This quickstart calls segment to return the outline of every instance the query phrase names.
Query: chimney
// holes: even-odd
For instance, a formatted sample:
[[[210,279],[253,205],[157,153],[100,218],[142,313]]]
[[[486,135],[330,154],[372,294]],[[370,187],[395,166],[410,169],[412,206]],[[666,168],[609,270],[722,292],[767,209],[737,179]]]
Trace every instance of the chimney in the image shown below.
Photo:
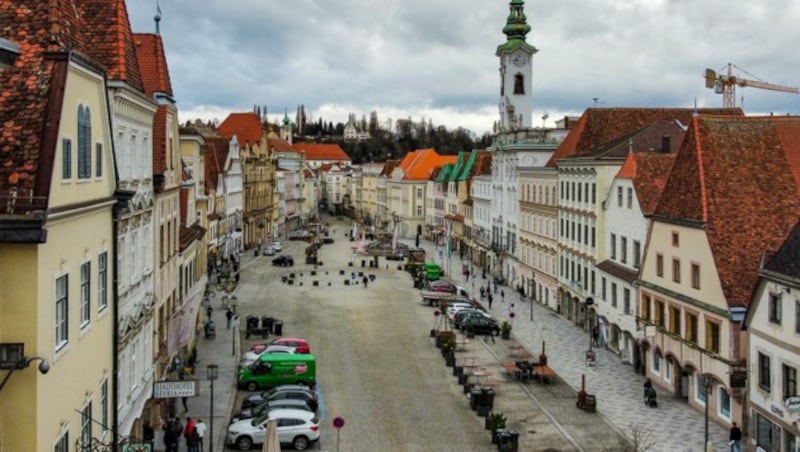
[[[671,149],[671,137],[668,135],[664,135],[662,136],[661,145],[661,152],[664,153],[669,153]]]

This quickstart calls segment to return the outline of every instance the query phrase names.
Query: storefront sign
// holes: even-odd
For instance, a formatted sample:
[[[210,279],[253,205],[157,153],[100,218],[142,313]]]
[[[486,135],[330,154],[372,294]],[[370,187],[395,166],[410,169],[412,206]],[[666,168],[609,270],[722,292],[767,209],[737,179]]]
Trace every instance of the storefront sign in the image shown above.
[[[170,381],[162,381],[154,382],[153,387],[153,398],[165,398],[188,397],[193,397],[197,395],[197,388],[196,381],[190,380],[174,380]]]
[[[785,404],[786,409],[790,414],[800,413],[800,397],[794,396],[796,397],[790,397],[786,399]]]

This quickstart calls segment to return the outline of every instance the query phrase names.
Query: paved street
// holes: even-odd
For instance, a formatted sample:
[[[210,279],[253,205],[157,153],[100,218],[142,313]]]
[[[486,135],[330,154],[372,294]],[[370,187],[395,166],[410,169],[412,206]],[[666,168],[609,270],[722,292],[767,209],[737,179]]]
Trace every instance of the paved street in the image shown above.
[[[581,375],[586,374],[587,391],[596,394],[598,399],[598,412],[618,429],[630,436],[631,426],[640,426],[654,444],[652,451],[703,451],[704,430],[704,414],[690,408],[686,403],[659,390],[659,407],[655,409],[646,408],[642,402],[642,386],[645,378],[635,374],[629,365],[621,364],[618,356],[604,349],[598,350],[596,367],[586,367],[584,361],[584,353],[588,346],[587,333],[552,311],[534,302],[534,322],[530,321],[530,302],[522,302],[515,305],[515,317],[512,334],[516,340],[535,353],[541,351],[542,341],[546,341],[546,348],[551,368],[577,391],[580,387]],[[496,295],[492,312],[498,319],[508,318],[509,305],[519,297],[511,288],[505,287],[505,304]],[[709,426],[710,438],[714,451],[727,451],[727,429],[711,422]],[[448,278],[470,289],[471,283],[465,283],[461,272],[462,262],[455,253],[448,264],[446,254],[444,258],[444,268],[453,268]],[[429,256],[434,256],[436,249],[434,243],[422,240],[421,245]],[[487,284],[479,275],[477,287]],[[403,240],[412,247],[413,241]],[[437,254],[436,262],[441,262]]]

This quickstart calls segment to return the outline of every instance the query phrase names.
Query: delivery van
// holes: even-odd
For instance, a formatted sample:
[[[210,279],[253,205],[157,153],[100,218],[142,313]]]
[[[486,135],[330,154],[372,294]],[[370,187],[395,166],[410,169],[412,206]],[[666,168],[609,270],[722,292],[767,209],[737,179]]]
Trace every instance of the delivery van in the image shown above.
[[[240,370],[238,380],[239,387],[252,391],[262,388],[269,388],[286,384],[301,384],[313,388],[316,383],[316,360],[313,354],[264,353],[256,361]]]

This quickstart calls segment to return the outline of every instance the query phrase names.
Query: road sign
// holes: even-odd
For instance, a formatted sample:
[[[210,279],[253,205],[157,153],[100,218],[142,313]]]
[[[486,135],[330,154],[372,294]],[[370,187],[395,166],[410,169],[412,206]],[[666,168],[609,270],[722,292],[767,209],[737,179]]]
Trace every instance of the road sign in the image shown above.
[[[159,398],[193,397],[197,395],[197,388],[196,381],[190,380],[172,380],[168,381],[158,381],[153,383],[153,398]]]
[[[342,417],[338,416],[333,419],[332,423],[334,428],[339,429],[340,429],[345,425],[345,421]]]

